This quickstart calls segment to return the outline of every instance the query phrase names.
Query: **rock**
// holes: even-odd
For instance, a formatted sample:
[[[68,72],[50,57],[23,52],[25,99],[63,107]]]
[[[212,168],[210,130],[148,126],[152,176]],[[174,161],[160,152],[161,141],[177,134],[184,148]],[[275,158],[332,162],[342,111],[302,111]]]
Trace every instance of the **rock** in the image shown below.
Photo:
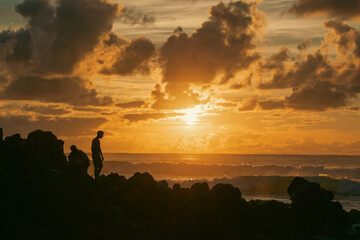
[[[334,199],[334,194],[330,191],[323,189],[318,183],[310,182],[303,178],[299,177],[295,177],[291,183],[287,190],[291,200],[294,207],[307,208],[311,208],[328,204]]]
[[[3,143],[3,147],[2,155],[1,159],[8,164],[13,164],[18,165],[25,164],[27,168],[31,167],[52,169],[59,168],[65,168],[67,165],[67,161],[63,149],[64,142],[60,140],[52,133],[39,130],[30,133],[27,139],[22,139],[19,133],[9,137],[6,137]]]
[[[210,193],[210,197],[211,197],[216,200],[216,201],[225,203],[227,204],[236,202],[243,201],[242,195],[240,190],[230,184],[217,184],[211,189]]]
[[[208,183],[204,182],[202,183],[196,183],[192,185],[190,189],[192,193],[197,194],[205,194],[209,192],[209,187]]]
[[[64,168],[67,164],[66,156],[65,156],[63,148],[64,142],[60,140],[51,132],[47,131],[48,132],[37,130],[30,133],[27,138],[27,143],[29,150],[29,152],[33,160],[36,161],[44,166],[55,168],[53,167],[59,167]]]

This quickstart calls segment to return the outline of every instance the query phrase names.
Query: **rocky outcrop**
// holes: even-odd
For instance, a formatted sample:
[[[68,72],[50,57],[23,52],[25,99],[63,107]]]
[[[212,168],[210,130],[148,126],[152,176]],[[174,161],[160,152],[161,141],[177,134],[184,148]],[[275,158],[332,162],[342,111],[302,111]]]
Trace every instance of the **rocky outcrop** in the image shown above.
[[[316,184],[297,177],[290,184],[288,191],[292,204],[281,203],[283,202],[258,200],[246,201],[239,189],[229,184],[218,184],[210,188],[207,183],[196,183],[189,188],[184,188],[177,184],[170,189],[166,181],[157,181],[148,173],[136,173],[129,179],[114,173],[107,176],[101,175],[96,181],[90,176],[69,171],[63,151],[63,142],[50,132],[44,132],[39,130],[29,134],[26,140],[17,135],[7,137],[0,146],[1,167],[0,172],[0,185],[1,189],[0,208],[3,217],[2,236],[10,236],[6,239],[103,239],[146,240],[159,239],[190,240],[267,239],[318,239],[323,236],[329,239],[359,239],[359,235],[356,231],[359,218],[359,211],[345,212],[340,203],[333,201],[333,194]]]
[[[66,156],[65,156],[63,148],[64,142],[58,139],[52,132],[46,131],[37,130],[30,133],[26,139],[21,138],[20,134],[16,134],[12,136],[6,137],[2,144],[2,149],[0,153],[2,164],[5,165],[19,163],[25,165],[29,168],[33,168],[37,167],[41,168],[52,169],[65,168],[67,164]]]

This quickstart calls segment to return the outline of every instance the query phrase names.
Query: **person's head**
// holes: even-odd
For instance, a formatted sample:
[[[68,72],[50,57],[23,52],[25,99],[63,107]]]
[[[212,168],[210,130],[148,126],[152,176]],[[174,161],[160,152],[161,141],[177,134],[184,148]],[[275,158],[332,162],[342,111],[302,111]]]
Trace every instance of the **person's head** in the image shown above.
[[[73,144],[70,148],[71,152],[74,152],[78,151],[77,147],[74,145]]]
[[[97,132],[97,136],[98,138],[102,138],[104,134],[104,132],[100,130],[100,131]]]

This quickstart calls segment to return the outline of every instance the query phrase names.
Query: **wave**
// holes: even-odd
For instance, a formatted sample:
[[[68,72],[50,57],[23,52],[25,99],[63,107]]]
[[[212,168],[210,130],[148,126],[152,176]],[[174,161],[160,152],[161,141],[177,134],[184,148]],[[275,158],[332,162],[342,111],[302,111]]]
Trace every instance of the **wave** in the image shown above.
[[[189,187],[195,183],[201,181],[207,182],[209,186],[213,186],[219,183],[228,183],[240,189],[244,195],[253,196],[287,196],[287,189],[294,177],[292,176],[283,177],[281,176],[240,176],[232,178],[218,178],[211,180],[203,180],[197,179],[181,181],[168,180],[169,184],[173,184],[178,183],[185,187]],[[306,177],[307,180],[318,183],[325,189],[333,191],[335,195],[344,196],[360,196],[360,182],[353,181],[346,179],[335,179],[327,177]]]
[[[135,163],[111,161],[105,161],[103,171],[106,173],[115,172],[126,175],[136,172],[149,172],[157,178],[182,179],[202,178],[206,179],[223,178],[221,177],[233,178],[239,176],[300,176],[304,177],[325,176],[337,179],[343,179],[360,180],[360,168],[330,168],[323,166],[301,166],[297,167],[291,166],[267,165],[258,166],[246,165],[224,165],[208,164],[210,165],[200,164],[172,163]]]

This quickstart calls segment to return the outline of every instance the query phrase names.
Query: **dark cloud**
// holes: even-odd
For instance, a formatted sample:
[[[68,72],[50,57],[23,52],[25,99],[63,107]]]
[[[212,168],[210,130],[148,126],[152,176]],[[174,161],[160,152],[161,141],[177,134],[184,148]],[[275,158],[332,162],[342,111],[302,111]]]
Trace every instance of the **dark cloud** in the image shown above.
[[[214,6],[210,10],[210,16],[208,21],[204,22],[200,28],[190,35],[184,32],[179,28],[168,39],[164,45],[160,48],[160,63],[163,70],[163,83],[166,83],[165,93],[172,99],[174,107],[185,101],[190,100],[193,102],[193,97],[188,96],[192,94],[190,89],[191,85],[202,85],[216,82],[225,83],[229,81],[238,72],[249,67],[253,63],[261,57],[254,51],[255,47],[255,41],[265,22],[263,15],[257,8],[255,3],[248,3],[241,1],[227,3],[220,3]]]
[[[230,87],[230,88],[235,90],[244,88],[246,86],[244,84],[240,83],[234,83],[236,84],[232,84]]]
[[[299,110],[322,111],[330,109],[342,108],[347,106],[353,98],[357,97],[360,92],[360,67],[354,59],[358,57],[360,34],[352,27],[338,20],[330,20],[325,22],[324,27],[330,31],[325,38],[323,42],[323,47],[328,48],[329,45],[335,45],[337,50],[337,55],[342,57],[340,60],[334,59],[321,49],[317,50],[313,53],[308,55],[305,59],[300,59],[294,63],[286,62],[277,64],[273,63],[272,58],[266,60],[264,65],[272,76],[270,81],[261,83],[259,87],[265,89],[272,89],[293,88],[293,93],[289,96],[285,98],[285,107]]]
[[[6,30],[0,33],[0,75],[6,77],[1,77],[0,83],[5,89],[0,93],[1,98],[12,99],[37,100],[47,102],[62,102],[75,105],[104,105],[111,104],[112,100],[108,97],[99,97],[97,92],[92,86],[90,80],[84,80],[79,77],[73,76],[74,69],[86,56],[92,52],[102,38],[111,31],[112,25],[120,10],[119,5],[105,0],[57,0],[55,4],[50,0],[25,0],[15,7],[16,12],[23,16],[27,22],[26,28],[15,31]]]
[[[336,34],[336,38],[335,42],[337,45],[337,49],[338,53],[345,55],[349,53],[347,52],[352,50],[354,55],[359,58],[360,58],[360,32],[359,32],[354,28],[346,24],[339,20],[329,20],[324,23],[324,27],[327,29],[332,30]],[[355,48],[352,46],[355,45]]]
[[[61,115],[70,113],[72,112],[68,110],[60,107],[58,105],[40,106],[32,106],[28,104],[27,104],[21,107],[21,109],[22,111],[39,113],[45,115]]]
[[[117,19],[118,21],[126,24],[135,25],[139,24],[140,25],[147,25],[152,24],[156,21],[155,16],[150,15],[140,11],[133,7],[124,7],[121,11],[121,13],[119,17]]]
[[[145,102],[143,101],[132,101],[134,102],[120,103],[116,104],[117,107],[124,108],[139,108],[144,106],[145,104]]]
[[[7,30],[0,32],[0,58],[3,65],[5,62],[14,63],[26,63],[30,60],[32,53],[32,46],[30,32],[26,29],[20,29],[16,31],[11,30]]]
[[[176,113],[141,113],[137,114],[125,114],[123,117],[123,119],[130,121],[130,123],[142,121],[155,120],[171,117],[181,116],[184,114]]]
[[[26,100],[35,100],[47,102],[61,102],[76,105],[96,105],[103,106],[112,104],[112,99],[109,97],[99,97],[97,91],[92,88],[84,88],[90,82],[80,78],[51,78],[51,79],[32,76],[27,76],[25,77],[21,77],[11,82],[10,84],[0,96],[3,99]]]
[[[284,100],[263,100],[258,102],[259,105],[262,110],[270,110],[279,109],[283,109],[285,108],[285,104]]]
[[[113,21],[119,13],[119,6],[102,0],[58,0],[54,7],[49,0],[25,0],[24,2],[16,6],[16,11],[28,20],[28,26],[32,37],[33,51],[33,59],[36,66],[36,71],[40,72],[62,74],[70,74],[78,63],[89,53],[93,51],[94,47],[98,44],[100,36],[111,31]]]
[[[277,63],[272,64],[270,58],[270,63],[267,63],[267,65],[271,64],[271,68],[275,70],[272,77],[270,81],[260,84],[258,88],[267,89],[272,89],[295,88],[301,86],[307,82],[327,80],[333,77],[335,73],[335,69],[331,65],[331,63],[329,59],[318,51],[308,55],[305,60],[297,62],[289,68],[285,69],[283,63],[275,64]]]
[[[250,111],[255,110],[258,105],[258,100],[256,96],[254,97],[253,97],[246,99],[242,102],[242,104],[237,110],[241,112],[244,111]]]
[[[43,117],[33,118],[29,116],[23,115],[17,115],[1,116],[0,114],[0,125],[5,129],[8,134],[20,133],[24,135],[31,131],[37,129],[41,129],[54,132],[56,135],[61,136],[75,137],[89,135],[93,135],[101,125],[108,121],[104,118],[57,118]]]
[[[300,16],[305,16],[320,15],[325,16],[336,17],[344,19],[350,19],[352,18],[359,19],[360,15],[360,2],[357,0],[301,0],[297,0],[291,7],[288,11],[293,14]]]
[[[149,40],[145,38],[138,38],[133,40],[122,49],[119,54],[115,55],[116,60],[115,61],[110,68],[104,68],[101,73],[109,75],[115,74],[122,75],[130,75],[139,74],[146,75],[149,73],[150,69],[149,63],[155,52],[155,45]]]
[[[120,47],[128,43],[129,42],[125,39],[116,34],[117,33],[111,32],[108,37],[108,38],[103,41],[106,46],[113,46]]]
[[[311,39],[304,39],[298,46],[297,48],[301,53],[307,50],[310,46],[312,42]]]
[[[272,54],[266,61],[266,62],[261,64],[261,69],[266,71],[267,72],[269,70],[276,69],[280,71],[283,71],[285,66],[284,67],[284,63],[290,59],[290,51],[287,47],[284,47],[280,48],[278,53]]]
[[[298,110],[302,110],[323,111],[329,109],[333,109],[346,106],[347,97],[345,93],[340,91],[337,91],[335,86],[328,82],[318,82],[315,86],[311,87],[307,87],[300,89],[294,90],[292,96],[286,97],[285,102],[287,107],[292,108]]]
[[[10,82],[11,78],[10,80],[10,75],[6,72],[3,70],[2,71],[0,66],[0,89],[1,89],[6,86],[8,86],[6,85]]]
[[[273,99],[265,100],[258,100],[257,96],[252,96],[254,97],[247,98],[242,102],[240,107],[237,109],[239,112],[246,111],[251,111],[257,109],[264,110],[268,110],[285,109],[285,101],[283,100],[271,100]]]

